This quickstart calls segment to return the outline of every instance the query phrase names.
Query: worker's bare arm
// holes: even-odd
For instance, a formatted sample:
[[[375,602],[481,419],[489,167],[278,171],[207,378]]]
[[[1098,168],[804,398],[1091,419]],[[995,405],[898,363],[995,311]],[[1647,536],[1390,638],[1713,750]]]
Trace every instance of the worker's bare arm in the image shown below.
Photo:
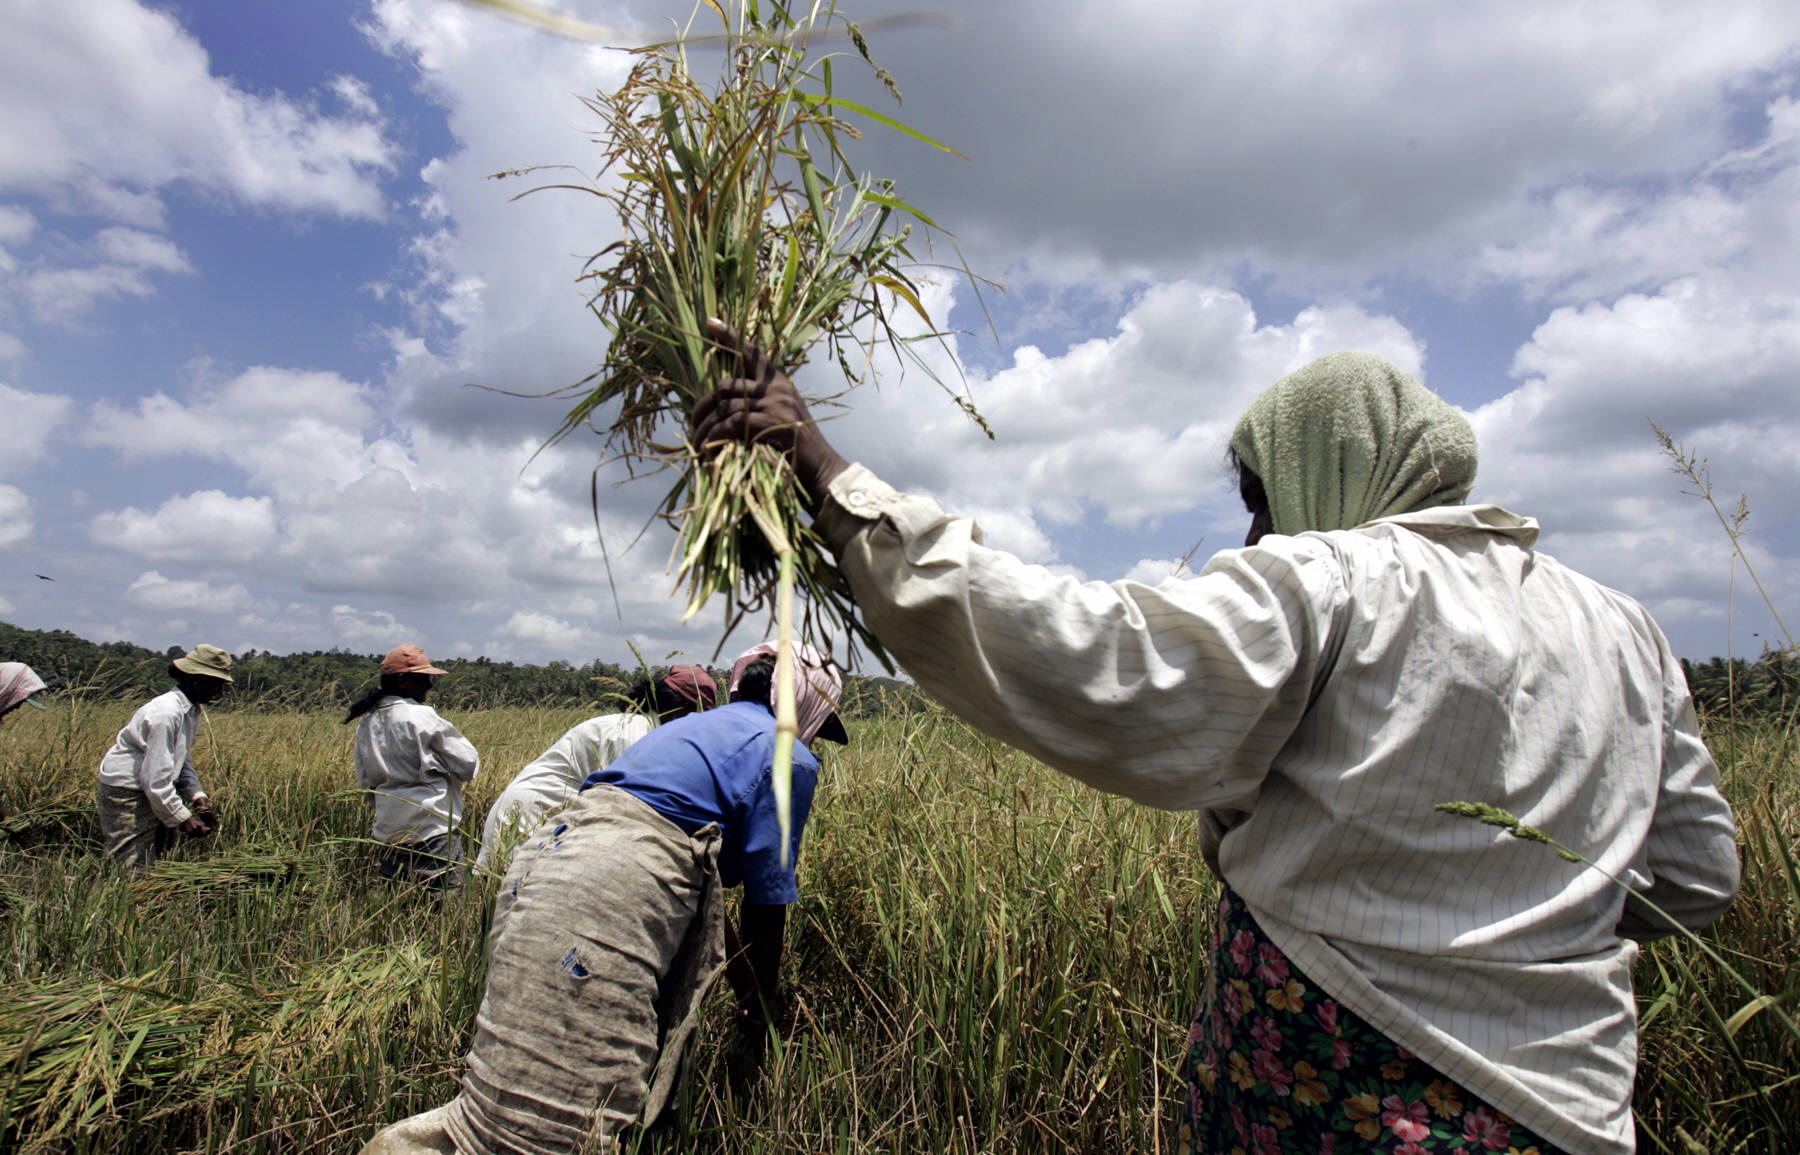
[[[764,905],[746,899],[741,904],[739,936],[742,944],[739,956],[747,966],[750,998],[745,998],[741,988],[739,994],[749,1018],[758,1023],[772,1021],[780,1024],[786,1017],[786,1000],[780,989],[779,972],[783,950],[787,907],[783,905]]]

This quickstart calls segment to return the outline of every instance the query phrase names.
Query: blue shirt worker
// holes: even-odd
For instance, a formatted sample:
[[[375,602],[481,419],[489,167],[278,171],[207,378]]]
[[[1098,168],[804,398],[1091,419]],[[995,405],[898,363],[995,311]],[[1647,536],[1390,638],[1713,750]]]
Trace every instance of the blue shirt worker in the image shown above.
[[[794,870],[817,779],[816,739],[847,740],[836,710],[842,682],[831,662],[809,646],[796,645],[794,687],[799,739],[794,747],[789,836],[784,842],[773,788],[775,648],[764,644],[739,658],[733,669],[730,705],[664,723],[585,781],[581,793],[521,843],[499,888],[490,935],[487,981],[460,1094],[447,1105],[395,1124],[372,1139],[363,1155],[417,1152],[571,1152],[609,1148],[623,1127],[654,1122],[671,1095],[698,1020],[702,997],[723,966],[738,997],[744,1023],[754,1028],[779,1019],[786,1005],[778,980],[787,905],[798,899]],[[727,927],[722,890],[741,885],[744,891],[738,928]]]

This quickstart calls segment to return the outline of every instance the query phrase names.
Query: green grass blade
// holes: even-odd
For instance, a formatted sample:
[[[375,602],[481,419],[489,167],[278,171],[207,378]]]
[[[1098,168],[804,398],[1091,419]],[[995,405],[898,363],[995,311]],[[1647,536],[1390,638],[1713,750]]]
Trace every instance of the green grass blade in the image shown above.
[[[842,109],[865,117],[931,147],[966,160],[966,156],[955,148],[937,140],[891,117],[839,96],[800,92],[797,97],[817,109],[832,108]]]

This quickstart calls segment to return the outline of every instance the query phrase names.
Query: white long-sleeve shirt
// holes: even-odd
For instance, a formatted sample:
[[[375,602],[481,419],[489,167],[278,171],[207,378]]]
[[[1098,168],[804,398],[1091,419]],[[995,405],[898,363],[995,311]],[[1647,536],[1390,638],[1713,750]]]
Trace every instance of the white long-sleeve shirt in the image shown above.
[[[167,827],[179,827],[193,815],[184,799],[203,793],[190,754],[202,710],[179,689],[172,689],[140,707],[119,734],[99,766],[98,780],[101,785],[142,790],[157,818]]]
[[[652,729],[652,721],[642,714],[622,713],[589,718],[566,731],[557,742],[519,772],[491,806],[485,819],[478,865],[485,867],[508,825],[527,829],[543,816],[563,805],[579,788],[588,775],[611,764],[622,753]]]
[[[473,744],[431,707],[404,697],[388,695],[359,720],[355,745],[356,772],[359,785],[371,793],[375,815],[372,837],[386,843],[405,843],[448,833],[462,822],[462,784],[474,779],[479,769],[479,756]]]
[[[1492,506],[1441,508],[1377,521],[1350,531],[1281,536],[1217,555],[1200,576],[1158,584],[1078,582],[981,546],[977,527],[854,466],[834,480],[815,524],[835,548],[867,624],[922,686],[973,725],[1096,787],[1160,807],[1201,810],[1203,850],[1267,933],[1315,983],[1397,1042],[1546,1139],[1571,1151],[1624,1155],[1635,1146],[1629,1104],[1636,1054],[1631,937],[1662,931],[1635,894],[1651,899],[1694,928],[1727,910],[1738,884],[1735,829],[1698,731],[1683,676],[1662,634],[1639,605],[1532,550],[1537,525]],[[1630,884],[1634,896],[1593,870],[1488,826],[1432,810],[1456,799],[1501,805]]]

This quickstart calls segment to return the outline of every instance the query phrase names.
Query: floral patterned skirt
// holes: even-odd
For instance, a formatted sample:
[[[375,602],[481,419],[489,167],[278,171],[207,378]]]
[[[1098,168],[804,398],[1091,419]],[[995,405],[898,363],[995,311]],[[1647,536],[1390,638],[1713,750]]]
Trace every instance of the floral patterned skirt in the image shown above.
[[[1261,931],[1240,898],[1227,888],[1221,899],[1213,936],[1212,965],[1202,1008],[1192,1028],[1185,1068],[1189,1083],[1188,1104],[1179,1139],[1182,1155],[1343,1155],[1380,1152],[1384,1155],[1437,1155],[1444,1152],[1556,1155],[1564,1154],[1429,1066],[1316,988]]]

